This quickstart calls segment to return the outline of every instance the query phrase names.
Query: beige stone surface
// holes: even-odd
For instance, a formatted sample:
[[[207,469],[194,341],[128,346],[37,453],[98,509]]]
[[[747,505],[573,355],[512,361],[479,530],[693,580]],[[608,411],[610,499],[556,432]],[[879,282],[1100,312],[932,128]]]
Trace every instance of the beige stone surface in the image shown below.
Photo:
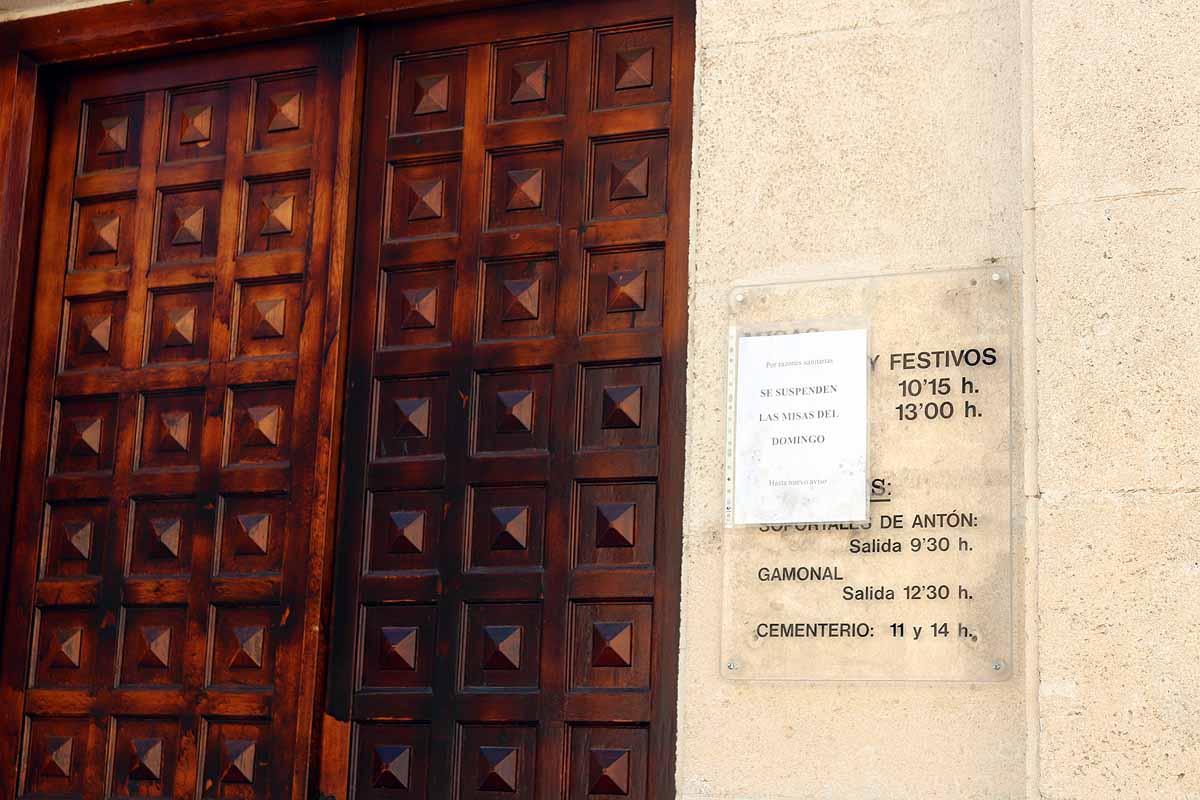
[[[1200,229],[1200,193],[1132,197],[1038,209],[1036,245],[1038,256],[1038,399],[1040,423],[1039,472],[1043,489],[1189,489],[1200,487],[1200,428],[1193,413],[1200,381],[1200,249],[1195,233]]]
[[[733,282],[830,271],[845,274],[985,263],[992,257],[1019,264],[1021,252],[1020,32],[1018,7],[957,0],[792,3],[761,0],[701,0],[699,9],[691,286],[678,791],[683,798],[837,798],[1005,799],[1026,797],[1026,722],[1020,651],[1013,681],[990,685],[733,683],[720,676],[723,493],[727,300]]]
[[[1196,46],[1196,5],[1194,0],[1032,0],[1033,102],[1037,201],[1038,205],[1169,188],[1200,187],[1200,152],[1195,145],[1200,132],[1200,50]]]
[[[1200,593],[1200,494],[1140,492],[1046,493],[1042,500],[1040,556],[1042,757],[1041,790],[1044,800],[1092,800],[1099,797],[1159,800],[1194,800],[1200,796],[1200,630],[1197,620],[1197,598]]]
[[[1019,29],[1015,7],[927,20],[921,23],[713,46],[699,38],[692,284],[728,285],[734,278],[761,277],[827,261],[856,272],[934,264],[965,263],[1020,255],[1020,207]],[[718,3],[710,1],[707,17],[712,25]],[[734,15],[737,4],[732,2],[721,12]]]

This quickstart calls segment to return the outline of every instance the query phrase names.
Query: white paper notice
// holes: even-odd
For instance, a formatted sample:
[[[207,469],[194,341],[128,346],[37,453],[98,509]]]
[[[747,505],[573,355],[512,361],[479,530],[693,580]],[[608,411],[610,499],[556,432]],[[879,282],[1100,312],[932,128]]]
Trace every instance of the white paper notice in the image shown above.
[[[867,519],[867,412],[868,334],[864,329],[787,334],[743,335],[738,339],[734,488],[734,525],[861,521]]]

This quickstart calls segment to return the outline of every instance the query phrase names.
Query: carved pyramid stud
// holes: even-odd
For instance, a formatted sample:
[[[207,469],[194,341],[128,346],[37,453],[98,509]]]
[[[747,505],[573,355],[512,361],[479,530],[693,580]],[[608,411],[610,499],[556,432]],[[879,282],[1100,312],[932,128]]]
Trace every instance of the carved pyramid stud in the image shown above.
[[[603,389],[603,427],[607,429],[638,428],[641,423],[641,408],[642,386],[610,386]]]
[[[260,556],[266,555],[268,551],[271,520],[271,515],[265,512],[234,515],[234,519],[238,530],[238,535],[234,550],[235,554],[240,555]]]
[[[618,52],[616,57],[615,90],[623,90],[651,86],[653,82],[653,48],[634,48]]]
[[[52,667],[76,669],[80,667],[82,651],[82,627],[69,627],[55,630],[51,635],[49,665]]]
[[[543,190],[543,179],[544,171],[540,168],[512,170],[507,173],[508,191],[507,211],[537,209],[542,206]]]
[[[444,180],[439,178],[424,180],[413,180],[409,182],[410,200],[409,221],[415,221],[440,218],[443,214],[444,190]]]
[[[168,518],[154,518],[150,520],[150,534],[152,540],[150,554],[152,558],[175,559],[179,557],[180,544],[182,536],[182,520],[176,517]]]
[[[111,344],[112,322],[112,315],[104,315],[86,316],[81,319],[83,340],[80,346],[80,352],[88,354],[99,354],[108,352]]]
[[[607,311],[612,312],[641,311],[645,309],[646,287],[646,272],[642,270],[627,270],[609,273],[607,280]]]
[[[184,245],[201,244],[203,239],[205,211],[204,206],[182,206],[174,210],[174,233],[172,237],[172,245]]]
[[[534,393],[529,390],[521,389],[497,392],[498,418],[496,432],[509,433],[527,433],[532,432],[534,408]]]
[[[635,541],[636,527],[636,504],[624,502],[602,503],[596,506],[596,547],[632,547]]]
[[[485,626],[483,632],[484,636],[483,665],[484,669],[511,670],[516,670],[520,668],[521,658],[522,630],[521,626]]]
[[[547,99],[547,61],[541,60],[515,63],[512,68],[512,79],[513,91],[509,102],[520,103]]]
[[[121,217],[117,214],[97,214],[91,220],[92,231],[91,242],[88,250],[89,254],[97,255],[117,252],[119,239]]]
[[[170,659],[171,629],[166,626],[143,626],[140,630],[142,641],[142,654],[138,662],[139,666],[151,669],[166,669],[169,665]]]
[[[374,751],[373,786],[377,788],[397,790],[408,790],[411,778],[411,769],[412,747],[405,745],[376,745]]]
[[[160,452],[185,452],[189,451],[190,427],[191,420],[189,411],[177,410],[163,412],[161,415],[162,433],[158,446]]]
[[[68,520],[63,525],[63,545],[61,551],[61,558],[65,560],[88,561],[92,553],[93,523],[89,520]]]
[[[213,110],[211,105],[197,105],[184,108],[181,114],[179,144],[194,144],[211,140]]]
[[[282,416],[282,408],[277,405],[248,406],[246,412],[250,422],[250,429],[245,440],[246,446],[259,447],[274,447],[278,445]]]
[[[100,454],[102,441],[103,419],[99,417],[83,417],[70,420],[71,440],[69,450],[71,454],[85,457],[96,456]]]
[[[421,397],[399,398],[394,401],[397,414],[395,436],[403,438],[422,438],[428,436],[430,413],[430,398]]]
[[[539,315],[540,285],[540,279],[536,278],[504,280],[502,285],[503,295],[503,320],[508,321],[516,321],[537,319]]]
[[[251,331],[251,338],[256,339],[281,338],[285,332],[286,301],[280,297],[255,301],[253,308],[256,319]]]
[[[630,751],[623,749],[605,749],[595,748],[590,750],[589,759],[589,794],[608,795],[628,795],[630,786]]]
[[[392,527],[388,553],[395,555],[415,555],[423,552],[423,544],[425,521],[425,512],[421,510],[397,510],[388,514]]]
[[[632,622],[623,621],[619,622],[593,622],[592,665],[596,667],[630,667],[632,663]]]
[[[72,766],[73,738],[68,736],[63,737],[53,736],[46,738],[45,747],[45,759],[38,774],[42,777],[66,779],[71,778]]]
[[[164,317],[164,329],[163,345],[169,347],[181,347],[190,346],[194,343],[197,308],[193,306],[166,309]]]
[[[480,747],[479,774],[482,776],[479,791],[508,792],[516,792],[519,755],[519,749],[508,747]]]
[[[529,508],[525,506],[506,506],[492,508],[492,550],[523,550],[527,548],[529,525]]]
[[[129,116],[103,118],[100,122],[102,136],[96,152],[102,155],[107,155],[121,153],[126,151],[128,142]]]
[[[415,81],[415,96],[413,114],[417,116],[443,112],[447,110],[449,105],[450,83],[448,74],[436,74],[418,77]]]
[[[436,287],[420,287],[402,291],[400,324],[403,329],[433,328],[436,324],[438,291]]]
[[[259,235],[266,236],[288,234],[292,233],[295,202],[295,194],[273,194],[265,197],[262,202],[266,212],[266,218]]]
[[[221,782],[231,784],[252,784],[254,779],[256,744],[253,740],[238,740],[231,739],[223,741],[223,768],[221,774]]]
[[[262,668],[266,633],[264,627],[259,625],[250,625],[246,626],[235,626],[232,631],[236,642],[236,648],[228,663],[230,669],[258,669]]]
[[[646,155],[629,159],[616,159],[611,162],[610,169],[610,200],[618,200],[644,198],[648,195],[649,160]]]
[[[273,133],[297,129],[301,126],[301,91],[285,91],[271,95],[269,99],[269,110],[270,118],[266,131]]]
[[[162,738],[143,738],[130,740],[130,758],[128,776],[130,780],[160,781],[162,774],[164,745]]]
[[[413,671],[417,669],[418,628],[414,627],[392,626],[385,626],[380,629],[381,633],[379,661],[382,668],[398,670]]]

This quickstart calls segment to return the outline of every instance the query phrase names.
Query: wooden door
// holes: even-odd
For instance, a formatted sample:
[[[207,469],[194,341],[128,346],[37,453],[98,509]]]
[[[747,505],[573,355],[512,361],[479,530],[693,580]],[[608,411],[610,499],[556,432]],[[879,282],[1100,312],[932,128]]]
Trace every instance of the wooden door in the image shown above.
[[[330,794],[360,798],[664,798],[672,796],[684,401],[687,221],[692,51],[690,11],[665,0],[547,4],[403,25],[370,36],[333,638],[322,786]]]
[[[332,226],[341,96],[341,46],[335,37],[110,69],[81,69],[62,78],[54,105],[48,181],[43,217],[13,564],[8,587],[0,710],[0,796],[300,797],[306,792],[319,615],[332,388],[325,374],[336,346],[337,232]]]

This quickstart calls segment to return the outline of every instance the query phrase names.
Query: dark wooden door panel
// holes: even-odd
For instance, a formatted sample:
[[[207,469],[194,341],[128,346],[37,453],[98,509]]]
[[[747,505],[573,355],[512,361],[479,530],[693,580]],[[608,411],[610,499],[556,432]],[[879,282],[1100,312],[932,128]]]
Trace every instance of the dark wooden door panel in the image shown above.
[[[378,29],[370,37],[340,526],[322,788],[357,798],[664,798],[672,795],[678,608],[692,42],[691,13],[683,3],[653,0],[539,5]]]
[[[334,393],[322,378],[337,331],[326,293],[340,290],[340,277],[329,269],[338,236],[331,219],[341,100],[341,40],[333,37],[105,70],[81,70],[63,78],[54,106],[48,183],[41,239],[29,385],[0,698],[0,795],[96,798],[111,796],[286,797],[306,791],[315,661],[312,627],[319,611],[328,453],[317,431],[328,430]]]

